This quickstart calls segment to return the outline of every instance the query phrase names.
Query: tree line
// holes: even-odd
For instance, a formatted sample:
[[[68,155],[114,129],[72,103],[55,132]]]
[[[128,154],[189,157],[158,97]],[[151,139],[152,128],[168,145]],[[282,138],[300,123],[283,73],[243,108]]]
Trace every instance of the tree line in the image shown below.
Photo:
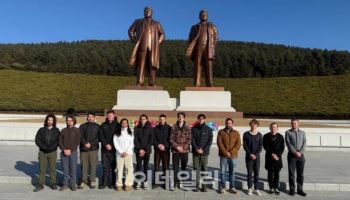
[[[222,78],[263,77],[296,76],[315,76],[338,75],[348,73],[350,69],[350,53],[346,51],[325,50],[319,49],[301,48],[282,45],[256,43],[252,42],[225,41],[219,41],[217,46],[215,63],[214,68],[214,76]],[[106,41],[94,40],[87,41],[67,42],[28,44],[0,44],[0,68],[9,68],[20,70],[46,72],[75,73],[106,75],[130,76],[135,74],[135,70],[128,66],[128,60],[130,56],[133,45],[130,41],[124,40],[110,40]],[[187,42],[183,40],[168,40],[163,43],[160,48],[160,68],[158,72],[158,76],[163,77],[193,77],[193,63],[184,55],[188,46]]]

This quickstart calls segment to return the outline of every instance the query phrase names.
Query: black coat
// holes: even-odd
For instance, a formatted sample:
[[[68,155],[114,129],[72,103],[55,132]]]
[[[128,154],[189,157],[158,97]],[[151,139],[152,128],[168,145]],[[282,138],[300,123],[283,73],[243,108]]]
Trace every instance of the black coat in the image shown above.
[[[170,142],[171,130],[171,126],[170,126],[167,124],[163,125],[158,125],[153,129],[154,135],[154,140],[153,142],[155,151],[159,150],[158,149],[158,145],[160,144],[163,144],[165,147],[166,151],[170,150],[170,146],[171,146]]]
[[[50,153],[56,151],[59,145],[59,138],[60,132],[58,128],[54,127],[53,127],[50,129],[47,128],[47,127],[43,127],[39,129],[36,135],[35,140],[36,145],[39,147],[40,151],[42,151],[45,153]]]
[[[102,152],[106,152],[108,151],[105,147],[105,145],[109,144],[112,146],[112,150],[110,151],[115,151],[114,142],[113,144],[113,139],[115,132],[118,128],[119,127],[119,123],[116,121],[114,121],[110,123],[106,122],[102,123],[100,127],[99,136],[100,141],[102,146],[101,150]]]
[[[265,168],[268,170],[272,168],[273,167],[279,169],[283,167],[282,159],[282,155],[284,151],[285,147],[284,143],[284,139],[282,135],[278,133],[276,135],[272,135],[271,132],[266,134],[263,137],[263,146],[266,152],[265,157]],[[277,161],[272,158],[272,155],[273,153],[277,155],[279,158],[279,160]]]
[[[95,151],[99,149],[99,133],[100,125],[94,122],[87,122],[79,126],[81,137],[80,150],[83,152],[91,151]],[[88,143],[92,144],[91,145],[91,148],[87,149],[84,145]]]
[[[196,155],[197,155],[197,149],[202,148],[203,150],[203,154],[201,155],[205,156],[209,155],[210,151],[210,148],[212,144],[213,138],[213,133],[211,128],[204,124],[205,125],[199,125],[192,127],[191,131],[192,133],[192,143],[191,141],[192,149],[192,153]]]
[[[134,152],[137,153],[142,149],[148,153],[149,155],[152,151],[153,139],[154,134],[153,133],[153,129],[150,125],[148,122],[143,128],[140,123],[134,130]]]

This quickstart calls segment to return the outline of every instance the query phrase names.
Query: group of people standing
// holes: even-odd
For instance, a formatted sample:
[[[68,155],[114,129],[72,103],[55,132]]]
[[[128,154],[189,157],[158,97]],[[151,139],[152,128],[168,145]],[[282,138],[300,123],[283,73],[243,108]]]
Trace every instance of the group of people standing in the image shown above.
[[[169,189],[183,188],[183,181],[188,177],[186,173],[188,168],[189,153],[192,153],[194,178],[195,186],[192,191],[199,192],[208,192],[208,182],[203,181],[207,176],[208,159],[214,136],[211,128],[206,125],[206,117],[203,113],[198,115],[196,123],[191,129],[185,120],[186,116],[184,112],[178,112],[177,121],[172,127],[167,122],[167,117],[163,114],[159,116],[159,123],[156,127],[151,126],[147,115],[143,114],[139,117],[139,124],[131,130],[128,119],[122,118],[119,123],[113,109],[106,112],[106,121],[100,125],[96,123],[96,113],[88,113],[86,123],[81,124],[79,128],[75,127],[77,122],[74,115],[66,115],[66,127],[60,131],[56,126],[56,116],[52,114],[46,116],[44,126],[38,130],[35,140],[36,144],[39,148],[39,182],[34,191],[37,192],[44,189],[46,165],[49,164],[51,189],[57,190],[56,173],[57,149],[61,149],[60,154],[64,177],[62,187],[58,190],[63,191],[69,188],[73,191],[87,187],[93,189],[97,187],[96,180],[96,170],[98,162],[98,153],[101,145],[101,158],[103,170],[99,188],[103,189],[107,187],[113,188],[117,191],[127,191],[143,189],[148,190],[154,185],[158,185],[155,174],[162,174],[164,179],[170,178]],[[250,130],[243,134],[243,144],[239,132],[233,128],[233,119],[227,118],[225,122],[225,128],[220,130],[217,135],[218,154],[220,158],[219,185],[219,193],[229,192],[234,193],[238,192],[235,186],[235,169],[238,163],[239,151],[242,145],[245,152],[245,161],[247,172],[248,195],[260,195],[259,186],[260,154],[265,148],[265,167],[268,173],[268,180],[270,188],[269,193],[279,194],[279,175],[283,166],[282,157],[286,145],[288,149],[288,167],[290,195],[295,195],[295,171],[297,175],[297,194],[307,196],[303,189],[303,173],[305,162],[304,154],[306,145],[305,133],[299,129],[299,119],[291,119],[291,129],[286,132],[284,138],[278,131],[278,123],[270,123],[270,132],[263,136],[258,130],[259,122],[255,118],[249,122]],[[80,151],[81,176],[77,185],[77,177],[78,147]],[[152,152],[154,148],[154,173],[148,168]],[[136,158],[136,169],[134,170],[133,158]],[[226,177],[228,177],[229,186],[226,190]],[[170,170],[170,158],[172,158],[172,170]],[[161,183],[167,189],[166,182]]]

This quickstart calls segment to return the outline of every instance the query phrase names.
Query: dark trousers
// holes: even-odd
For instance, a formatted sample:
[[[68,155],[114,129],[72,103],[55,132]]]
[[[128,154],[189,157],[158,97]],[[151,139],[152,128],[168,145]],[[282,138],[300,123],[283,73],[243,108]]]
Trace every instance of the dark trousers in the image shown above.
[[[50,183],[51,185],[56,184],[56,165],[57,155],[57,151],[56,151],[49,153],[45,153],[41,151],[39,151],[38,159],[39,161],[39,185],[43,185],[45,184],[45,180],[46,168],[48,162],[50,177]]]
[[[167,150],[163,151],[157,150],[156,152],[155,150],[154,159],[155,171],[160,171],[160,165],[162,162],[162,170],[164,173],[165,175],[166,170],[170,169],[169,168],[170,152]]]
[[[61,160],[63,168],[63,173],[64,177],[63,182],[63,186],[76,186],[77,181],[75,180],[77,179],[76,174],[77,168],[78,152],[76,151],[72,151],[70,156],[65,156],[62,151],[61,154]]]
[[[290,190],[293,191],[295,190],[295,170],[297,174],[297,190],[303,190],[304,172],[305,160],[304,156],[303,156],[299,158],[295,157],[292,153],[288,153],[287,159],[288,161],[288,166],[289,184]]]
[[[98,160],[98,150],[94,150],[96,151],[80,152],[80,156],[81,172],[81,182],[83,183],[87,183],[88,181],[88,174],[90,182],[96,182],[96,171]]]
[[[139,154],[136,154],[136,172],[141,173],[139,172],[143,172],[145,177],[145,178],[144,182],[146,182],[148,178],[148,172],[147,174],[149,166],[150,155],[151,154],[147,153],[143,156],[145,157],[140,157]],[[141,176],[139,175],[138,174],[136,178],[139,180],[141,179]]]
[[[199,187],[201,176],[206,176],[208,161],[208,156],[201,156],[193,155],[193,167],[195,171],[196,169],[196,187],[199,188]],[[201,186],[204,188],[206,188],[206,185],[204,184]]]
[[[208,49],[207,45],[197,44],[197,46],[195,50],[196,54],[195,58],[194,59],[194,82],[195,86],[200,86],[201,84],[202,73],[203,69],[204,69],[206,84],[207,87],[209,87],[213,86],[213,60],[208,58]]]
[[[179,172],[179,168],[181,164],[181,169],[182,171],[186,171],[187,166],[188,162],[188,153],[173,153],[173,157],[172,159],[173,163],[174,177],[174,182],[175,184],[179,184],[179,176],[178,178]]]
[[[116,154],[115,150],[111,150],[113,151],[106,151],[101,153],[102,162],[103,170],[102,181],[102,185],[109,186],[114,186],[116,183],[116,171],[115,173],[116,167]]]
[[[149,86],[155,86],[157,68],[156,67],[152,67],[151,60],[151,51],[147,50],[145,50],[143,51],[138,52],[137,59],[137,66],[136,70],[137,76],[137,85],[142,86],[144,85],[144,80],[146,72],[148,73],[148,78]]]
[[[279,187],[279,182],[280,172],[281,168],[277,168],[277,167],[272,166],[267,170],[268,174],[268,180],[270,189],[276,188],[277,190]]]
[[[253,186],[253,181],[252,181],[254,178],[254,189],[258,189],[259,178],[260,162],[260,157],[257,156],[256,160],[251,160],[250,157],[246,157],[246,161],[247,175],[248,188],[252,188]],[[254,176],[253,178],[253,174],[254,172]]]

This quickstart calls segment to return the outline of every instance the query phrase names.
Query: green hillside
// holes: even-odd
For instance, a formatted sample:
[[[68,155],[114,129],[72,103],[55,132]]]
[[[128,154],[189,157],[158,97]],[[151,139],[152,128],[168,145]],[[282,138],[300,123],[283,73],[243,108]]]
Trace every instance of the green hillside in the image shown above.
[[[310,117],[338,117],[345,118],[350,117],[350,75],[339,75],[337,76],[302,77],[256,78],[226,79],[215,79],[215,86],[223,86],[232,93],[232,104],[238,111],[242,111],[247,115],[291,116],[292,115]],[[78,111],[83,112],[88,110],[101,111],[105,109],[110,108],[115,104],[117,91],[127,85],[133,85],[135,81],[135,77],[124,77],[93,75],[28,72],[4,69],[0,71],[0,79],[1,83],[0,92],[0,110],[5,111],[34,111],[38,112],[55,111],[64,111],[69,107],[73,107]],[[171,97],[177,97],[180,91],[192,84],[192,79],[188,78],[158,78],[158,85],[164,86],[170,93]]]

